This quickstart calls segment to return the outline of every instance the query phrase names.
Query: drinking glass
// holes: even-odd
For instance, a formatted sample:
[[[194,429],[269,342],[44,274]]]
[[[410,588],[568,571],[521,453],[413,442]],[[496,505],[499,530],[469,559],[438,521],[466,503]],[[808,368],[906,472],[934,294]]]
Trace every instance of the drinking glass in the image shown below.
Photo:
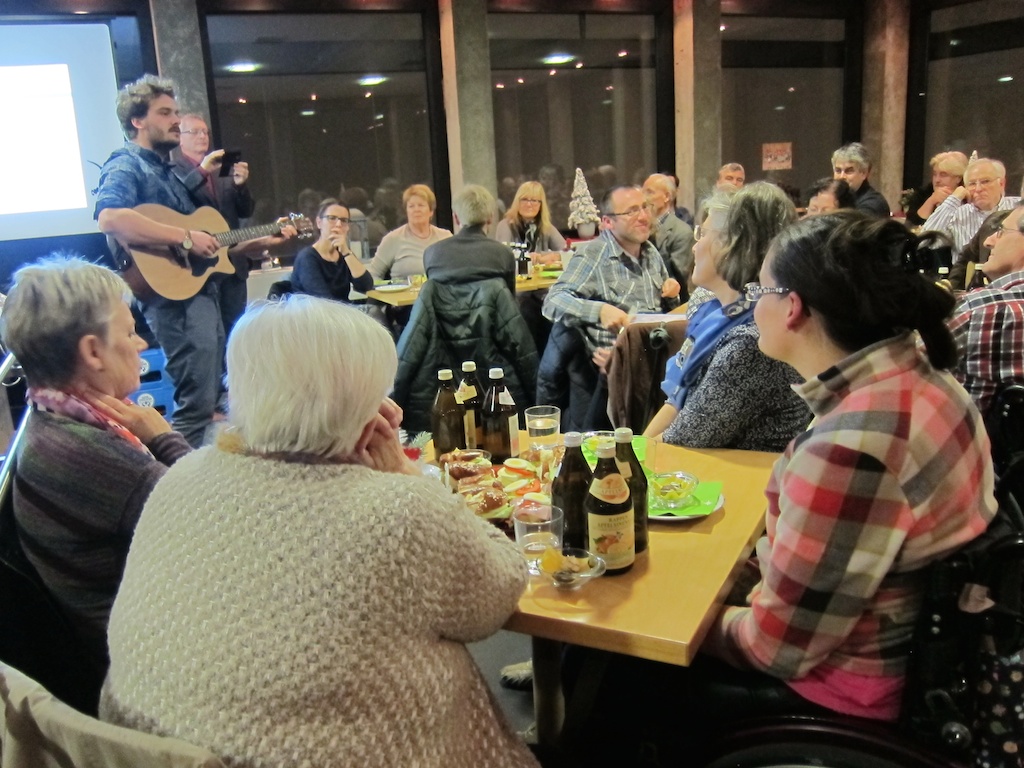
[[[426,276],[422,274],[409,275],[409,285],[411,290],[415,292],[419,291],[426,280]]]
[[[559,507],[539,504],[522,504],[512,514],[516,543],[526,560],[529,572],[533,575],[540,575],[539,563],[545,552],[549,549],[561,550],[564,520],[563,510]]]
[[[525,413],[525,418],[531,449],[540,450],[544,448],[550,448],[558,443],[560,431],[560,408],[555,406],[542,405],[526,408]]]

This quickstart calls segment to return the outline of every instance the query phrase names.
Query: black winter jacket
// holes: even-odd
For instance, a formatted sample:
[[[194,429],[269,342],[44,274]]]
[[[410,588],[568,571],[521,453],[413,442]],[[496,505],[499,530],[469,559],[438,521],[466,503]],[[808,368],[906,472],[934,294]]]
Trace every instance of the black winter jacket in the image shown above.
[[[459,378],[463,361],[476,361],[480,383],[488,387],[487,370],[492,367],[502,367],[505,380],[520,411],[533,404],[539,355],[515,299],[502,278],[495,278],[463,283],[448,283],[430,280],[424,284],[409,321],[398,343],[399,362],[393,398],[404,410],[403,427],[410,433],[431,430],[430,415],[437,388],[437,370],[450,367]]]

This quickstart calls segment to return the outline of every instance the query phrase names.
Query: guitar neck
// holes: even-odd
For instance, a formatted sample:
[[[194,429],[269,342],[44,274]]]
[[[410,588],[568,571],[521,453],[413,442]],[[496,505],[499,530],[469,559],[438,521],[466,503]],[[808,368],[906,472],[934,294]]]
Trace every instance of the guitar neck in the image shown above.
[[[268,224],[238,229],[216,234],[215,238],[221,246],[231,246],[244,241],[257,238],[280,233],[281,229],[281,225],[277,223]]]

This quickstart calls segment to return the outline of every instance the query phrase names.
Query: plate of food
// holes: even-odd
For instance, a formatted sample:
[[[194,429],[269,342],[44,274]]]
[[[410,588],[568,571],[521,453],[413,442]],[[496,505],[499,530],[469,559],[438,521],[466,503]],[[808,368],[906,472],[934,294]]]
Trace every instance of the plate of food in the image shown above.
[[[385,293],[398,292],[408,290],[410,286],[406,283],[392,283],[374,286],[373,290]]]
[[[707,516],[725,507],[721,482],[701,482],[694,476],[684,472],[672,472],[653,475],[649,479],[648,519],[669,522],[676,522]]]

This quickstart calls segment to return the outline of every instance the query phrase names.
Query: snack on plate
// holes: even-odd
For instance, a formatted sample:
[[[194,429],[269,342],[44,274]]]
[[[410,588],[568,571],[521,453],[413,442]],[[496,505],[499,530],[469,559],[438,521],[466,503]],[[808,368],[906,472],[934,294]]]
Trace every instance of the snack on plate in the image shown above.
[[[478,464],[482,464],[485,462],[489,467],[491,456],[487,451],[476,449],[457,449],[448,453],[444,453],[439,456],[437,460],[438,465],[443,468],[447,464],[453,462],[466,462]]]
[[[539,567],[542,572],[551,575],[562,573],[574,574],[590,569],[589,557],[578,557],[566,555],[556,549],[550,548],[545,551],[540,560]]]

